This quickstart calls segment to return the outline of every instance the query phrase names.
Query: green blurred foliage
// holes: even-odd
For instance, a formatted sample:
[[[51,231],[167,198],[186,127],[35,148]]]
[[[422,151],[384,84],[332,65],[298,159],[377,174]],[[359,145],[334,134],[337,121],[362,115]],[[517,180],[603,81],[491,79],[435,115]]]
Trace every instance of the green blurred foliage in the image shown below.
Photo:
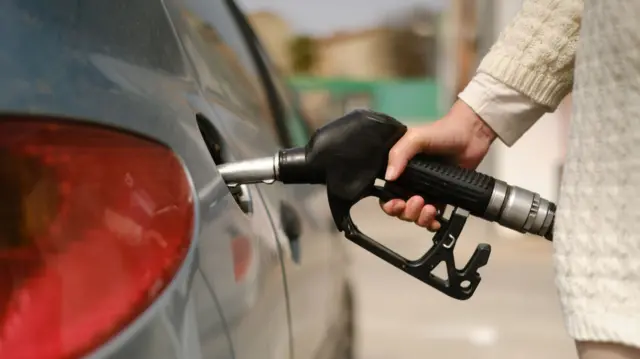
[[[290,48],[291,52],[292,66],[295,73],[310,73],[317,62],[318,52],[317,44],[314,38],[302,35],[296,37],[292,40]]]

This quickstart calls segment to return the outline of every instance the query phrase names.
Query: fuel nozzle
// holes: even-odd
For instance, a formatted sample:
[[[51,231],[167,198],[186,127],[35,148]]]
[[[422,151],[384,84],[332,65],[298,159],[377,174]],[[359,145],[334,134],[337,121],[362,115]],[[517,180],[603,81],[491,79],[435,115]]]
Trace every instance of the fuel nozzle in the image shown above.
[[[287,184],[299,183],[316,184],[324,184],[322,168],[319,168],[308,161],[305,147],[295,147],[297,148],[284,149],[279,151],[273,156],[229,163],[219,166],[218,169],[227,184],[231,186],[241,184],[264,183],[269,184],[278,181]]]
[[[390,148],[406,133],[407,127],[390,116],[376,112],[356,110],[322,127],[315,132],[306,146],[280,150],[273,156],[226,164],[219,167],[219,171],[226,182],[230,185],[280,181],[285,184],[326,184],[330,209],[337,227],[347,238],[381,258],[454,298],[465,299],[471,296],[480,279],[476,271],[488,261],[490,247],[486,244],[480,245],[466,266],[461,270],[455,268],[452,250],[468,214],[473,215],[523,233],[529,233],[552,240],[555,204],[535,193],[475,171],[459,167],[443,158],[421,154],[410,160],[398,180],[380,185],[375,184],[384,178]],[[397,198],[406,199],[419,194],[426,202],[451,205],[455,208],[450,219],[438,218],[443,225],[434,237],[434,246],[418,261],[410,261],[363,234],[352,221],[349,210],[364,197],[375,196],[385,201]],[[447,262],[449,279],[445,281],[434,276],[431,272],[441,260]],[[466,289],[459,286],[462,280],[471,283]]]
[[[264,183],[268,184],[278,180],[279,164],[279,152],[274,156],[228,163],[218,166],[218,170],[226,183],[230,186],[245,184]]]
[[[270,183],[277,181],[287,184],[328,184],[329,192],[352,201],[361,198],[386,169],[387,154],[391,147],[404,132],[398,130],[406,128],[394,119],[384,115],[367,111],[356,111],[318,130],[306,146],[280,150],[273,156],[231,163],[220,166],[219,171],[228,184]],[[556,207],[554,203],[527,189],[510,185],[505,182],[472,170],[464,169],[435,157],[417,154],[408,164],[402,175],[396,181],[385,184],[384,199],[399,198],[407,199],[413,195],[420,195],[428,201],[464,208],[473,215],[517,231],[541,236],[551,240]]]
[[[475,215],[489,221],[496,222],[503,226],[520,232],[533,234],[552,240],[552,231],[556,209],[555,204],[536,193],[520,187],[510,185],[505,182],[476,172],[423,161],[415,157],[410,163],[405,174],[394,183],[388,183],[389,189],[395,188],[396,192],[405,192],[404,198],[415,194],[424,196],[426,199],[435,198],[442,202],[453,205],[461,205]],[[219,171],[227,184],[231,186],[239,184],[264,183],[268,184],[278,181],[287,184],[322,184],[325,171],[307,162],[305,148],[299,147],[280,151],[274,156],[230,163],[220,166]],[[452,181],[451,185],[447,185],[447,181]]]

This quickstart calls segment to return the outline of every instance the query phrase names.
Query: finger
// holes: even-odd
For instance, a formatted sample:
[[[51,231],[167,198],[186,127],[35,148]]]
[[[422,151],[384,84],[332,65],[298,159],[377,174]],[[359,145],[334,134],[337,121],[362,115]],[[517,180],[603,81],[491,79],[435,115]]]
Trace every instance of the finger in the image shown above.
[[[416,222],[417,225],[426,228],[434,221],[437,212],[435,207],[431,205],[425,205],[420,212],[419,218]]]
[[[394,200],[384,201],[380,200],[379,203],[379,205],[384,212],[388,214],[390,213],[393,208],[394,202]]]
[[[383,206],[383,211],[389,215],[392,216],[398,216],[404,211],[406,203],[404,201],[400,200],[392,200],[388,202],[386,202]]]
[[[407,162],[419,152],[422,146],[421,142],[424,142],[424,136],[419,136],[415,134],[415,132],[410,129],[392,148],[389,153],[387,168],[385,175],[385,180],[389,181],[393,181],[397,179],[399,175],[403,172],[406,166]]]
[[[403,212],[405,208],[405,202],[401,200],[391,200],[387,202],[382,204],[382,208],[384,212],[388,215],[396,217],[403,213]]]
[[[434,232],[440,229],[441,225],[436,219],[433,220],[427,224],[427,229],[432,232]]]
[[[421,210],[424,206],[424,199],[419,196],[412,196],[407,202],[404,210],[400,216],[400,218],[406,221],[414,222],[418,219]]]

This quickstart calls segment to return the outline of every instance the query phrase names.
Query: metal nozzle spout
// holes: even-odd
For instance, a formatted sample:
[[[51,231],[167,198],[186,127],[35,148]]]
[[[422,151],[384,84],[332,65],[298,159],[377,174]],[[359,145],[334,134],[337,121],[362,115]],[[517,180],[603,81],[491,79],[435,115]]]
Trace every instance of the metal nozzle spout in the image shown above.
[[[486,212],[484,218],[491,221],[496,221],[503,226],[524,233],[529,233],[541,236],[551,240],[556,208],[555,204],[535,193],[519,187],[508,185],[505,181],[496,180],[492,195]]]
[[[274,156],[249,160],[233,162],[218,166],[218,170],[227,185],[234,185],[256,183],[270,183],[276,180],[278,176],[278,164],[277,155]]]

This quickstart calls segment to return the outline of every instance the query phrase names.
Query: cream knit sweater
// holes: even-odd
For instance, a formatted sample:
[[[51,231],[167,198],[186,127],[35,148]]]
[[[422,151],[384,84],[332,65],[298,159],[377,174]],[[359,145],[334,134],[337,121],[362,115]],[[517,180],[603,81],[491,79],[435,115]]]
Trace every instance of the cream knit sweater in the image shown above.
[[[573,112],[567,156],[563,176],[554,236],[556,282],[569,334],[576,340],[617,342],[640,348],[640,0],[525,0],[522,9],[510,26],[501,33],[499,39],[481,63],[478,75],[459,97],[470,105],[498,134],[509,147],[545,112],[555,109],[568,92],[573,91]]]

